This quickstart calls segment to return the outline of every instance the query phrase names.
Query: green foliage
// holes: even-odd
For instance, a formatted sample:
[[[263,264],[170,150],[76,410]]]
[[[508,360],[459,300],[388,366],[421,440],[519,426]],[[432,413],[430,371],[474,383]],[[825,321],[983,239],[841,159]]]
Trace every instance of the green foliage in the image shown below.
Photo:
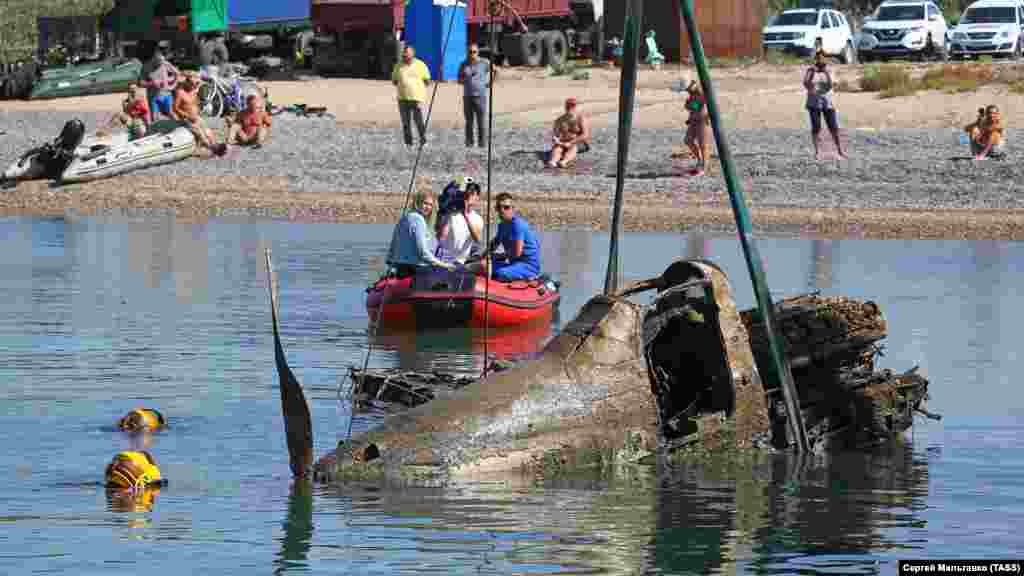
[[[114,7],[114,0],[7,0],[0,9],[0,63],[9,62],[27,58],[36,53],[38,42],[37,17],[93,16],[99,17]]]

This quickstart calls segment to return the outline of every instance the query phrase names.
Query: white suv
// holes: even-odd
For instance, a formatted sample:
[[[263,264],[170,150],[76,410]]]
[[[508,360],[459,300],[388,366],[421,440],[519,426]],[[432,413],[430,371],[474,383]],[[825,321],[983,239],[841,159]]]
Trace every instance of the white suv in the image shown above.
[[[1022,57],[1022,28],[1024,28],[1024,7],[1019,0],[979,0],[967,8],[962,15],[958,25],[952,30],[949,54],[951,58],[962,58],[966,56],[984,54],[1006,56],[1016,59]]]
[[[774,18],[763,30],[763,45],[766,50],[781,50],[806,55],[813,54],[818,48],[830,55],[839,57],[843,63],[852,63],[856,55],[853,42],[853,37],[848,21],[842,13],[829,9],[797,9],[785,11]]]
[[[863,62],[895,56],[930,56],[944,59],[946,52],[946,38],[947,24],[941,12],[933,1],[896,0],[886,0],[879,6],[874,14],[866,18],[857,43],[859,59]]]

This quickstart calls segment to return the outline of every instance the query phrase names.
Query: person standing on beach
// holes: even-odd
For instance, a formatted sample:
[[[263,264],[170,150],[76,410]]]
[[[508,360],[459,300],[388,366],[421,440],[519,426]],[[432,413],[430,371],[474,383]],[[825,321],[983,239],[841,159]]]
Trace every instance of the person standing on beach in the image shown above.
[[[687,121],[687,130],[685,138],[685,142],[696,160],[698,165],[689,173],[694,176],[702,176],[705,172],[708,150],[709,117],[706,111],[706,102],[702,91],[697,81],[692,81],[687,89],[688,97],[685,106],[689,113]]]
[[[157,114],[161,114],[166,118],[172,118],[173,92],[181,75],[180,71],[164,57],[162,49],[157,46],[154,50],[152,56],[146,63],[142,70],[142,84],[146,87],[151,117],[151,121],[157,121]]]
[[[392,81],[397,87],[397,95],[405,145],[413,146],[413,137],[410,122],[415,120],[419,135],[421,148],[426,144],[426,128],[421,108],[426,99],[426,87],[431,81],[430,72],[423,61],[415,57],[415,51],[412,46],[406,45],[402,53],[402,60],[394,66],[392,77]]]
[[[824,117],[838,153],[842,159],[847,157],[842,147],[836,113],[832,100],[833,81],[825,60],[824,52],[818,51],[815,56],[815,64],[805,72],[803,83],[807,92],[806,107],[810,115],[812,131],[812,139],[816,159],[821,160],[820,147],[821,118]]]
[[[463,104],[465,121],[465,141],[467,147],[473,147],[474,119],[477,125],[477,145],[483,148],[486,144],[486,123],[488,100],[488,89],[490,85],[490,64],[487,60],[479,58],[479,46],[474,43],[469,45],[467,60],[460,65],[458,76],[458,82],[464,86]]]

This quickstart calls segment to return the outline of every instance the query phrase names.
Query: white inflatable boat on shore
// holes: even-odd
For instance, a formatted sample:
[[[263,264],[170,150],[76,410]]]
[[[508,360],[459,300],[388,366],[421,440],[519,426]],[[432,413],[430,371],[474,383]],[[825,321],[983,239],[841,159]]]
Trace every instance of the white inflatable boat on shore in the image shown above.
[[[146,136],[135,140],[126,139],[108,144],[95,143],[84,152],[80,154],[81,146],[77,149],[73,159],[63,171],[60,180],[67,183],[87,181],[109,177],[129,171],[178,161],[187,158],[193,154],[195,147],[195,138],[188,128],[175,121],[161,121],[151,125]]]
[[[195,139],[190,130],[178,122],[167,120],[153,123],[145,137],[131,141],[127,132],[116,133],[108,137],[84,136],[84,127],[80,121],[72,120],[67,123],[59,136],[52,142],[28,151],[3,172],[2,180],[13,181],[46,178],[68,183],[89,181],[108,177],[138,169],[182,160],[192,155],[195,147]]]

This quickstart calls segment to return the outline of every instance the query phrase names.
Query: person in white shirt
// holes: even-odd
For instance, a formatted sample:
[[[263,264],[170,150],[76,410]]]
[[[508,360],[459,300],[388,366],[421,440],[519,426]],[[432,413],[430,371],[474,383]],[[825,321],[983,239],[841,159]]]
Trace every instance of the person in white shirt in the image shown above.
[[[466,263],[472,256],[481,252],[484,224],[482,216],[476,210],[480,197],[480,185],[467,178],[463,205],[458,209],[453,210],[447,215],[444,225],[445,230],[439,235],[444,250],[455,262]]]

